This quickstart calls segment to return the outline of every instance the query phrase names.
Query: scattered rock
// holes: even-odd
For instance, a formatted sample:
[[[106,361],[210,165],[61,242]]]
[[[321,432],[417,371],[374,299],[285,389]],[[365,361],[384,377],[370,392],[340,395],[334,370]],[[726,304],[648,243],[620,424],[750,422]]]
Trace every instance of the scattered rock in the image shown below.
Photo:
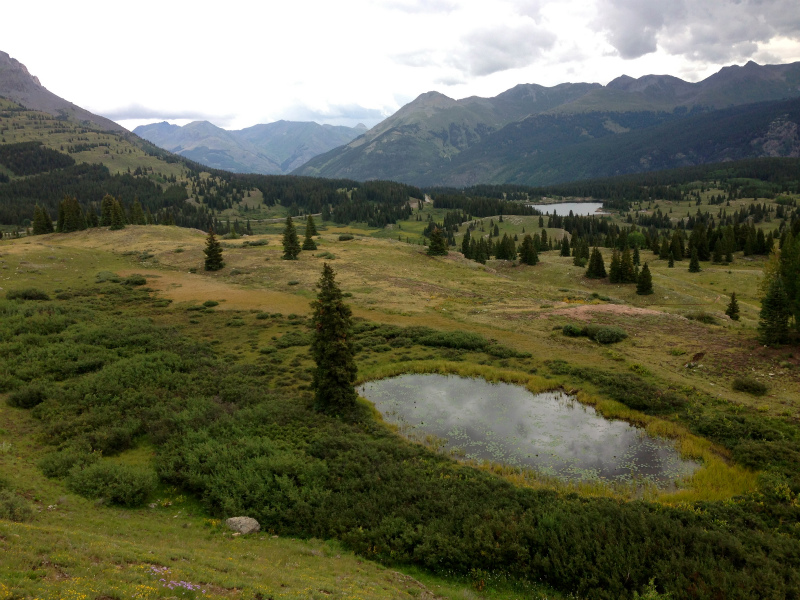
[[[244,535],[260,531],[260,526],[257,520],[250,517],[243,516],[239,517],[234,517],[226,519],[226,525],[232,530]]]

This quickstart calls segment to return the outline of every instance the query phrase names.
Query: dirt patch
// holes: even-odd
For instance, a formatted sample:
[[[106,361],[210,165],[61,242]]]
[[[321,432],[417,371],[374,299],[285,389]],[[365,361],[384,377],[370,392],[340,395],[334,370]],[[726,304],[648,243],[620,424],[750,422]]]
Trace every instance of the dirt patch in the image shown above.
[[[640,308],[626,305],[612,304],[598,304],[594,305],[581,305],[556,309],[542,315],[542,317],[553,315],[562,315],[584,321],[588,321],[596,314],[607,314],[627,316],[661,316],[681,319],[685,318],[678,316],[651,309]]]

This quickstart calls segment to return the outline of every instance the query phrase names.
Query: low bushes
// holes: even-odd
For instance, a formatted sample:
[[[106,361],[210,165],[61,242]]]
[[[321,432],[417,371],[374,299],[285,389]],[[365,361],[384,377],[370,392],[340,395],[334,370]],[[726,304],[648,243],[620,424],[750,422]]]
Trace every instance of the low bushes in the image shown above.
[[[103,498],[114,504],[131,507],[142,505],[154,490],[156,485],[155,473],[149,470],[121,464],[115,464],[107,462],[97,462],[82,469],[73,469],[67,479],[67,485],[73,492],[88,498]]]
[[[23,522],[32,520],[34,513],[30,503],[10,490],[6,489],[0,489],[0,519],[10,520],[16,522]]]
[[[10,300],[33,300],[46,301],[50,300],[49,295],[43,291],[35,288],[23,288],[25,289],[9,290],[6,294],[6,298]]]
[[[628,337],[626,332],[619,327],[590,324],[582,327],[574,324],[567,324],[562,329],[563,334],[570,337],[587,337],[601,344],[610,344],[620,342]]]
[[[14,407],[28,409],[32,408],[43,402],[47,397],[46,391],[43,387],[36,385],[32,385],[12,392],[7,399],[7,405]]]
[[[82,469],[98,461],[101,456],[97,453],[92,453],[84,452],[74,449],[68,449],[60,451],[52,452],[44,456],[37,464],[40,469],[47,478],[61,478],[66,477],[75,468]]]
[[[768,390],[767,385],[757,380],[750,377],[745,376],[735,378],[732,383],[732,387],[734,390],[744,392],[756,396],[762,396],[766,394]]]

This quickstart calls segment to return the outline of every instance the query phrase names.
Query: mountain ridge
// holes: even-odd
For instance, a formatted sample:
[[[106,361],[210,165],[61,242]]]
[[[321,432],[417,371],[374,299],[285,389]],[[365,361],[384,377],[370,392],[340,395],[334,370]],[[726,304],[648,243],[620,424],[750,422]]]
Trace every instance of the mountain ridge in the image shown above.
[[[166,122],[143,125],[134,129],[135,134],[164,149],[210,167],[239,173],[284,174],[297,168],[318,154],[347,143],[366,132],[366,126],[348,127],[318,124],[314,122],[300,122],[281,120],[272,123],[256,125],[239,130],[225,130],[207,121],[194,121],[183,126],[171,125]]]
[[[80,122],[87,121],[106,130],[128,134],[128,130],[107,118],[97,115],[66,100],[47,90],[36,76],[31,75],[25,65],[13,58],[6,52],[0,51],[0,96],[13,101],[29,109],[48,113],[54,116]]]
[[[314,158],[293,172],[298,175],[351,178],[356,180],[393,179],[417,185],[446,184],[448,173],[460,153],[473,149],[476,156],[485,148],[487,155],[503,144],[504,129],[539,115],[550,115],[572,120],[579,131],[583,128],[577,115],[583,115],[588,125],[595,126],[598,115],[626,115],[625,119],[633,122],[633,128],[649,127],[664,114],[680,118],[701,112],[709,112],[733,106],[800,97],[800,62],[781,65],[758,65],[752,61],[742,66],[728,66],[701,81],[692,83],[670,75],[645,75],[637,79],[623,74],[605,85],[586,83],[564,83],[550,87],[533,84],[520,84],[491,98],[472,97],[456,100],[434,91],[424,93],[354,141]],[[632,126],[621,127],[610,116],[608,125],[617,134],[625,134]],[[560,147],[567,138],[551,138]],[[574,132],[565,132],[566,137],[575,138]],[[548,152],[547,148],[540,148],[537,152]]]

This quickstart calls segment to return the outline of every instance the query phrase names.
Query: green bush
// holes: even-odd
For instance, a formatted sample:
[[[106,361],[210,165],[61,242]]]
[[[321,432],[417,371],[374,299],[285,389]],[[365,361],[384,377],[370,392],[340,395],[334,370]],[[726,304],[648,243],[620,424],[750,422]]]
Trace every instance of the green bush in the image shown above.
[[[610,326],[605,326],[592,324],[582,327],[572,324],[568,324],[562,327],[562,331],[566,336],[575,337],[585,336],[601,344],[609,344],[621,341],[627,337],[626,332],[618,327]]]
[[[349,241],[354,239],[354,236],[351,234],[342,234],[338,237],[339,241]]]
[[[690,320],[712,325],[718,324],[718,319],[713,315],[704,311],[694,311],[686,314],[685,317]]]
[[[735,378],[732,383],[732,387],[734,390],[744,392],[756,396],[762,396],[766,394],[768,390],[767,385],[750,377],[744,376]]]
[[[290,331],[275,341],[275,346],[280,349],[289,347],[310,345],[311,341],[311,334],[295,331]]]
[[[204,302],[203,301],[203,306],[207,308],[215,307],[219,305],[219,302],[214,300],[208,300]]]
[[[28,501],[7,489],[2,489],[0,492],[0,519],[10,520],[16,522],[23,522],[32,520],[35,512]]]
[[[154,490],[156,485],[156,477],[152,471],[126,465],[107,462],[97,462],[83,469],[73,469],[67,479],[67,485],[73,492],[88,498],[103,498],[112,503],[130,507],[142,505]]]
[[[258,320],[265,320],[270,318],[270,313],[264,312],[260,312],[254,317]]]
[[[23,288],[25,289],[9,290],[6,294],[6,298],[10,300],[36,300],[45,301],[50,300],[49,295],[43,291],[33,288]]]
[[[116,273],[109,271],[101,271],[96,274],[96,283],[104,283],[108,282],[113,283],[121,283],[121,278]]]
[[[627,338],[627,333],[620,328],[611,326],[598,326],[600,327],[587,326],[587,336],[601,344],[610,344],[619,342]]]
[[[12,392],[7,399],[7,405],[14,407],[28,409],[32,408],[43,402],[47,398],[47,394],[44,388],[38,385],[32,385]]]
[[[47,478],[59,478],[66,477],[70,472],[74,468],[82,469],[98,461],[100,456],[99,453],[93,453],[83,452],[73,449],[52,452],[44,456],[37,464],[40,469]]]
[[[123,285],[134,286],[138,286],[145,285],[147,282],[146,278],[142,275],[138,274],[132,274],[123,281]]]

